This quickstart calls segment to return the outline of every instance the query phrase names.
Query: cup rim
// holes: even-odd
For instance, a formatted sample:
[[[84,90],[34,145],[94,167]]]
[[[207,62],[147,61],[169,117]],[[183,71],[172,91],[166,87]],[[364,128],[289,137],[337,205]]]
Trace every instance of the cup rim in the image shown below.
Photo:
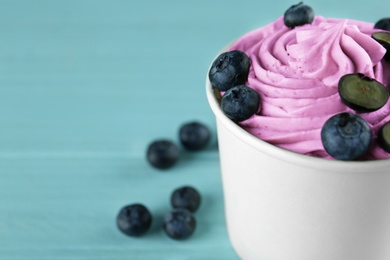
[[[211,84],[209,80],[208,73],[211,67],[211,63],[207,70],[206,79],[206,93],[209,105],[217,120],[221,123],[235,136],[240,139],[248,145],[268,155],[290,163],[325,171],[349,172],[353,169],[353,172],[364,172],[366,173],[374,169],[383,168],[390,168],[390,159],[383,159],[359,161],[351,161],[333,160],[302,154],[281,148],[262,140],[246,131],[226,116],[223,112],[217,98],[214,93],[215,89]],[[214,60],[220,54],[228,49],[233,42],[224,47],[215,57]]]

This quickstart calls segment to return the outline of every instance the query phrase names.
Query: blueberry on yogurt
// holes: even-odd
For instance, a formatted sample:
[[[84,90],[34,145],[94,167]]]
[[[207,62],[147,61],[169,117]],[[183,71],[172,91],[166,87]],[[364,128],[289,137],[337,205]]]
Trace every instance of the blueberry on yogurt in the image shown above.
[[[390,60],[390,32],[386,32],[384,31],[382,32],[375,32],[372,34],[372,38],[376,40],[378,42],[387,50],[385,56],[384,55],[385,60]]]
[[[287,27],[292,28],[306,24],[311,24],[314,19],[314,12],[312,8],[309,6],[302,3],[304,2],[300,2],[299,4],[293,5],[289,8],[288,8],[284,14],[284,23]]]
[[[321,132],[321,139],[324,147],[328,154],[336,159],[343,160],[354,160],[359,158],[366,154],[370,146],[372,138],[372,132],[367,122],[360,116],[352,113],[342,112],[344,113],[337,114],[328,119],[323,126]]]
[[[378,133],[378,142],[379,144],[385,151],[390,153],[390,122],[387,122],[386,124],[381,127]]]
[[[232,121],[239,122],[247,119],[253,115],[260,110],[260,96],[256,91],[249,87],[245,85],[240,85],[230,89],[223,94],[221,101],[221,106],[222,110],[226,116],[230,118]]]
[[[212,86],[222,91],[226,91],[231,88],[237,85],[245,84],[247,80],[249,72],[250,66],[250,59],[244,52],[237,50],[233,50],[231,51],[222,53],[213,62],[209,71],[209,79]]]
[[[338,91],[341,99],[347,106],[355,110],[362,112],[371,112],[379,109],[384,106],[387,102],[389,98],[389,93],[388,89],[384,85],[372,78],[368,77],[363,74],[359,73],[352,74],[347,74],[341,77],[339,81],[338,87]]]
[[[387,18],[383,18],[377,21],[374,26],[375,29],[378,29],[390,31],[390,17],[385,17]]]

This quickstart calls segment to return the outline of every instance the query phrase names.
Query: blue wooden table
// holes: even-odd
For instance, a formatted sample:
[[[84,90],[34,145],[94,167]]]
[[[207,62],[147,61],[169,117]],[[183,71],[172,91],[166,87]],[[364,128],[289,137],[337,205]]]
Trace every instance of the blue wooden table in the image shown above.
[[[223,46],[243,33],[270,22],[282,15],[285,9],[296,2],[280,1],[263,3],[255,0],[233,1],[185,1],[119,0],[115,1],[73,0],[60,1],[40,0],[0,0],[0,259],[238,259],[229,242],[225,224],[223,199],[214,118],[207,104],[204,84],[209,63]],[[145,159],[146,146],[156,138],[168,138],[178,143],[178,129],[183,123],[198,120],[209,126],[213,134],[212,140],[205,151],[193,153],[183,152],[178,164],[170,170],[162,171],[151,168]],[[170,210],[169,197],[173,189],[186,184],[196,186],[203,196],[203,203],[195,214],[198,224],[196,232],[187,241],[175,241],[168,238],[161,229],[163,215]],[[389,15],[389,4],[382,1],[333,1],[308,3],[321,15],[373,21]],[[128,238],[118,231],[115,224],[116,215],[123,205],[139,202],[149,207],[154,217],[152,228],[144,237]]]

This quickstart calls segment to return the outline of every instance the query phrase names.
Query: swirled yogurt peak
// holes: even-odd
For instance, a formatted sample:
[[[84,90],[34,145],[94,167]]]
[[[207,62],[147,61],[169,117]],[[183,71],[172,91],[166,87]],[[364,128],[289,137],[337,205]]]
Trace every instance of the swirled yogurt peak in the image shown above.
[[[263,140],[285,149],[304,154],[331,159],[322,145],[320,131],[326,120],[337,113],[346,112],[357,113],[367,121],[373,132],[372,146],[364,159],[377,159],[390,158],[390,154],[379,147],[376,141],[377,133],[382,126],[390,120],[390,102],[377,111],[366,113],[359,113],[349,108],[341,101],[338,91],[338,81],[344,75],[352,73],[360,73],[378,81],[389,88],[390,82],[390,62],[383,59],[387,50],[370,36],[377,30],[372,23],[346,19],[326,18],[317,15],[311,24],[307,24],[290,29],[286,27],[281,16],[274,22],[248,33],[236,41],[228,50],[239,50],[245,52],[251,60],[250,72],[246,84],[260,94],[262,101],[262,111],[238,124],[252,134]]]

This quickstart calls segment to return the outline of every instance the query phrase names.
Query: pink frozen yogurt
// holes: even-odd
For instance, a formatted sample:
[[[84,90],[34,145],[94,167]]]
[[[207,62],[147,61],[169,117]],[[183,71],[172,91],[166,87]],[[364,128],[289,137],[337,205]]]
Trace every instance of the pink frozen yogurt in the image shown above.
[[[374,24],[354,20],[327,18],[316,16],[311,24],[300,26],[290,29],[285,26],[282,17],[268,25],[248,33],[235,42],[229,50],[240,50],[246,53],[251,59],[251,66],[247,85],[255,90],[260,94],[262,101],[262,111],[248,119],[239,123],[244,129],[261,139],[282,148],[303,154],[326,158],[332,158],[324,149],[321,139],[321,129],[326,120],[340,112],[356,112],[342,103],[338,93],[338,81],[343,75],[351,73],[361,73],[378,81],[386,86],[390,86],[390,63],[382,59],[386,52],[385,48],[371,37],[372,33],[379,30],[373,28]],[[371,126],[374,138],[372,146],[365,159],[379,159],[390,158],[390,154],[379,147],[376,141],[377,133],[381,126],[390,120],[390,100],[385,106],[375,112],[359,113]]]

